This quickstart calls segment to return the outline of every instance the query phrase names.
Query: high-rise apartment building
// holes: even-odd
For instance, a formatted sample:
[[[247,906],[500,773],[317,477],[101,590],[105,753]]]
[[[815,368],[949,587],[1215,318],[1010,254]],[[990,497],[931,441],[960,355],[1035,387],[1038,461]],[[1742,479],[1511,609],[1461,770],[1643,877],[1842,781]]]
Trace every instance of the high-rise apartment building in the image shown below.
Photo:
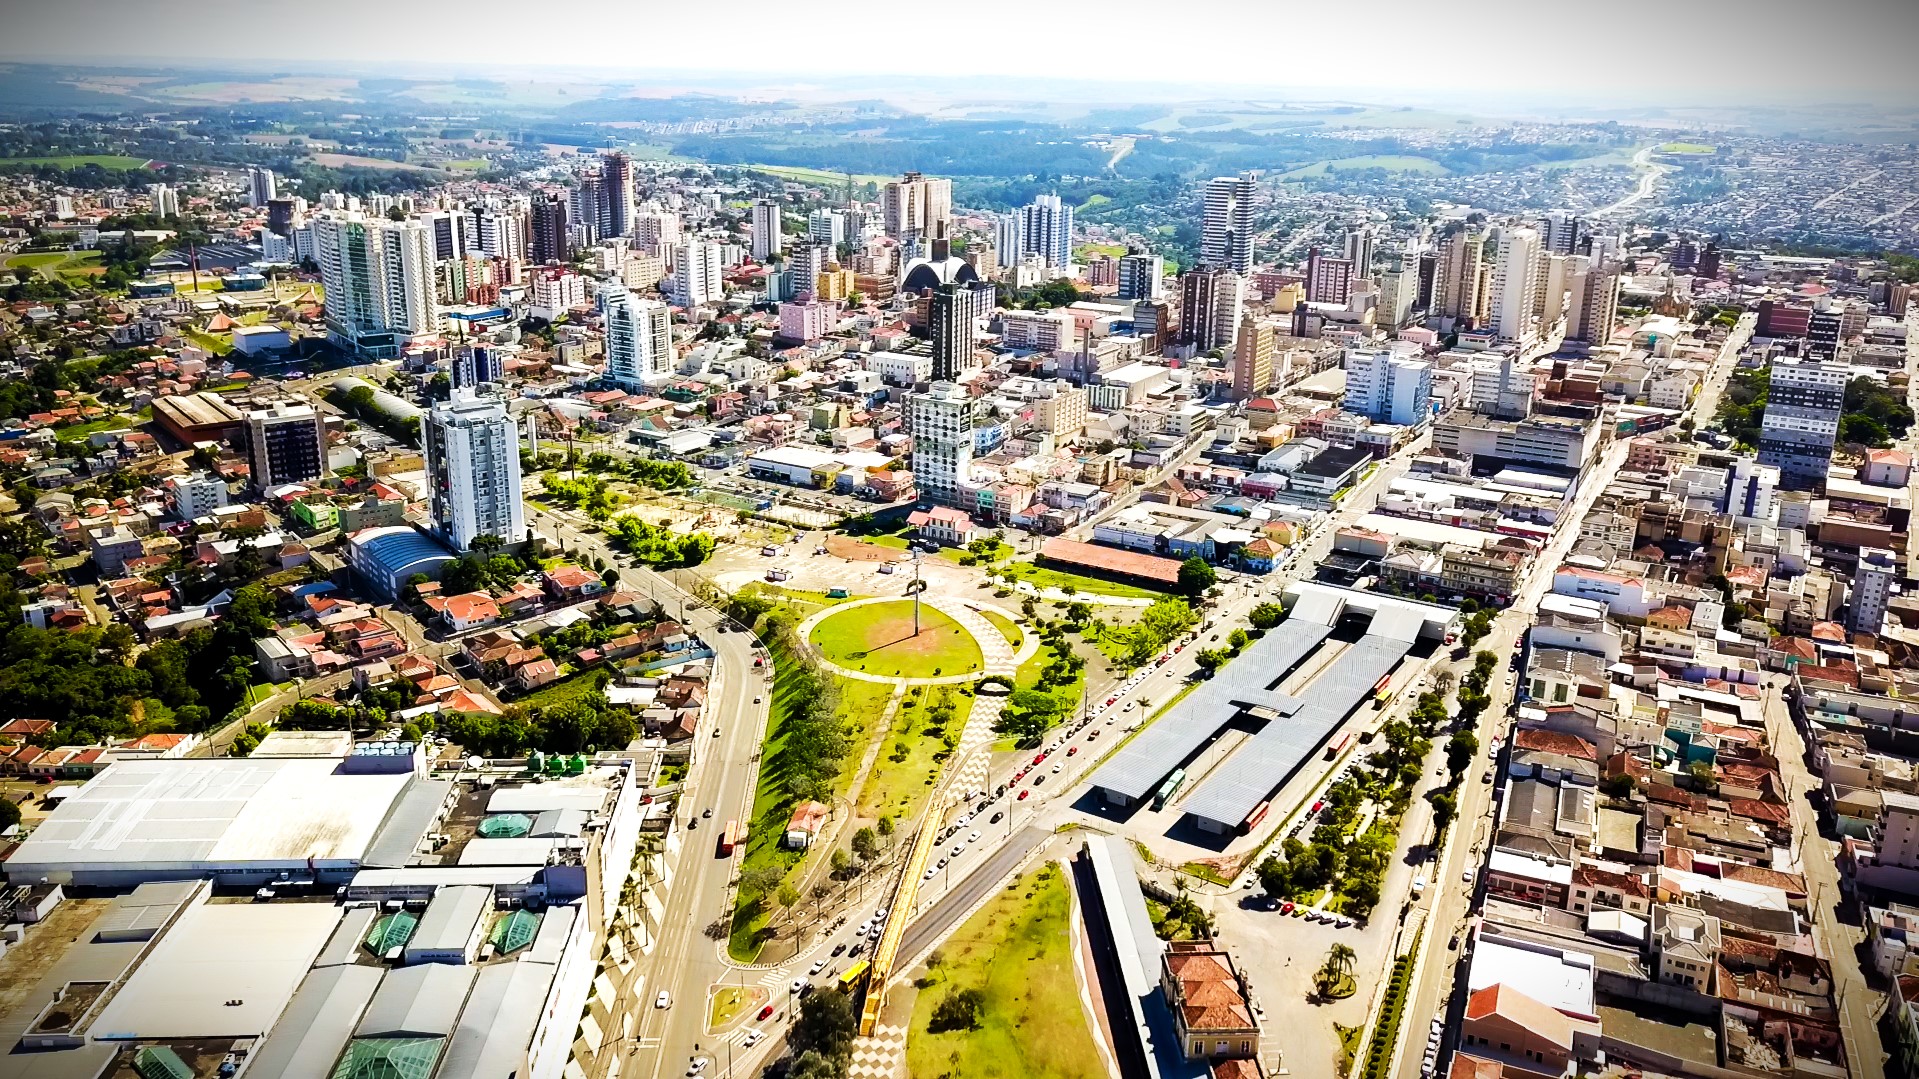
[[[590,168],[578,174],[569,203],[569,223],[582,229],[590,240],[596,241],[602,238],[600,230],[605,214],[605,190],[603,177],[597,168]]]
[[[936,382],[953,381],[975,366],[976,323],[972,292],[960,284],[946,283],[933,289],[928,303],[928,323],[933,361],[932,379]]]
[[[621,285],[609,284],[601,287],[597,298],[604,320],[607,378],[624,389],[638,389],[649,379],[667,375],[673,371],[676,357],[672,342],[670,309],[662,302],[635,296]]]
[[[1180,279],[1182,308],[1177,343],[1195,353],[1233,349],[1243,303],[1243,278],[1224,267],[1201,267],[1182,275]]]
[[[794,246],[789,261],[789,271],[792,275],[794,296],[802,298],[816,296],[819,290],[819,278],[833,262],[832,249],[824,243],[811,242]]]
[[[1850,369],[1845,365],[1775,359],[1770,366],[1770,385],[1758,446],[1758,461],[1779,468],[1783,485],[1802,490],[1825,481],[1842,411],[1844,392]]]
[[[1543,328],[1552,325],[1566,312],[1566,299],[1573,275],[1586,264],[1584,256],[1559,254],[1547,254],[1542,251],[1540,280],[1535,296],[1534,312]]]
[[[1565,338],[1603,345],[1609,341],[1617,315],[1622,279],[1616,269],[1594,263],[1572,273],[1568,290]]]
[[[951,223],[951,179],[926,177],[917,172],[906,172],[898,181],[890,181],[881,192],[885,234],[908,248],[908,254],[917,254],[919,243],[945,234]]]
[[[824,244],[836,249],[839,244],[848,241],[845,212],[837,209],[820,208],[809,212],[806,238],[808,242]]]
[[[152,203],[152,212],[157,218],[178,217],[180,213],[178,194],[177,190],[164,183],[147,184],[148,193]]]
[[[529,259],[535,263],[561,263],[569,261],[571,254],[569,238],[570,220],[569,208],[564,198],[556,193],[548,192],[534,197],[531,213],[531,241],[529,245]]]
[[[312,221],[316,258],[326,292],[325,317],[330,342],[367,358],[396,358],[408,338],[439,333],[441,324],[432,230],[421,220],[369,219],[355,211],[318,214]]]
[[[600,238],[627,236],[631,230],[634,212],[634,191],[631,161],[625,153],[616,150],[603,153],[600,167],[601,189],[598,229]]]
[[[1054,194],[1036,196],[1032,203],[1021,211],[1022,255],[1039,255],[1049,269],[1062,270],[1072,262],[1073,209]]]
[[[1355,265],[1348,259],[1325,256],[1316,245],[1308,251],[1305,297],[1308,302],[1344,305],[1348,302]]]
[[[490,258],[522,261],[525,256],[525,238],[522,220],[518,214],[506,207],[494,207],[478,212],[475,222],[480,249]]]
[[[1273,363],[1276,344],[1276,331],[1272,324],[1259,319],[1249,312],[1242,314],[1232,362],[1233,398],[1239,402],[1265,394],[1273,383]]]
[[[1580,221],[1567,210],[1555,210],[1549,212],[1539,221],[1538,232],[1541,238],[1541,249],[1547,253],[1565,255],[1574,253],[1580,234]]]
[[[1375,325],[1390,331],[1405,325],[1410,319],[1416,302],[1419,285],[1416,264],[1410,269],[1404,257],[1395,257],[1390,268],[1381,275],[1378,305],[1375,309]]]
[[[975,444],[973,413],[974,403],[966,387],[949,381],[934,381],[927,391],[908,395],[908,423],[913,442],[911,465],[916,487],[924,496],[937,503],[951,505],[958,501],[960,484],[969,479]]]
[[[781,253],[783,248],[781,203],[772,199],[763,198],[755,201],[752,208],[750,227],[750,250],[752,259],[762,263]]]
[[[501,350],[488,345],[473,345],[456,349],[451,357],[449,373],[452,388],[476,388],[485,383],[501,381],[504,375],[504,356]]]
[[[1529,344],[1533,336],[1533,323],[1538,286],[1538,255],[1539,233],[1531,227],[1508,227],[1499,229],[1492,278],[1491,296],[1493,329],[1497,340],[1503,343]]]
[[[995,247],[998,265],[1002,268],[1011,268],[1018,264],[1024,252],[1024,214],[1018,211],[998,216],[995,225]]]
[[[1532,372],[1509,353],[1472,360],[1470,365],[1469,406],[1473,412],[1506,420],[1521,420],[1531,416],[1536,385]]]
[[[1369,276],[1375,259],[1377,240],[1377,229],[1370,225],[1359,225],[1348,229],[1344,238],[1344,258],[1350,264],[1352,275],[1362,280]]]
[[[1483,263],[1484,236],[1463,226],[1441,240],[1433,297],[1435,314],[1467,327],[1476,327],[1484,320],[1485,312],[1482,303],[1483,287],[1486,268]]]
[[[1883,629],[1894,582],[1903,576],[1901,564],[1891,551],[1880,548],[1862,548],[1853,572],[1847,626],[1852,632],[1876,635]]]
[[[1200,256],[1203,265],[1228,269],[1243,277],[1250,275],[1253,264],[1253,201],[1256,185],[1253,173],[1243,173],[1237,177],[1214,177],[1206,186],[1204,198],[1204,218],[1201,237]]]
[[[723,298],[722,273],[722,253],[718,244],[694,239],[681,244],[677,250],[673,299],[674,305],[689,309]]]
[[[294,230],[300,223],[297,219],[295,199],[287,198],[274,198],[267,205],[267,229],[277,235],[290,239]]]
[[[422,424],[422,441],[435,531],[454,551],[469,551],[476,536],[492,536],[512,545],[527,539],[521,483],[518,428],[502,400],[464,387],[454,389],[448,401],[435,404]]]
[[[264,208],[277,196],[276,176],[270,169],[258,166],[248,166],[247,173],[248,195],[248,204],[253,207]]]
[[[278,401],[264,408],[244,413],[244,432],[253,484],[263,492],[282,485],[318,479],[326,474],[326,441],[323,417],[310,404]]]
[[[1159,255],[1133,250],[1119,259],[1117,290],[1117,300],[1156,300],[1163,297],[1164,259]]]
[[[1377,422],[1414,426],[1430,418],[1433,369],[1431,362],[1387,349],[1351,349],[1344,356],[1347,379],[1343,408]]]

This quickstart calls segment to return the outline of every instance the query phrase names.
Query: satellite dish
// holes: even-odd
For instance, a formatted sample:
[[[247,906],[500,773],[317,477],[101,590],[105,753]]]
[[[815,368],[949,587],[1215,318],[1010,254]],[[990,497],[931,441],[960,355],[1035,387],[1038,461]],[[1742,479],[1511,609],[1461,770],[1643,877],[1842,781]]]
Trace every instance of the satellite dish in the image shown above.
[[[476,770],[481,769],[484,765],[484,760],[478,756],[468,756],[466,759],[466,767]]]

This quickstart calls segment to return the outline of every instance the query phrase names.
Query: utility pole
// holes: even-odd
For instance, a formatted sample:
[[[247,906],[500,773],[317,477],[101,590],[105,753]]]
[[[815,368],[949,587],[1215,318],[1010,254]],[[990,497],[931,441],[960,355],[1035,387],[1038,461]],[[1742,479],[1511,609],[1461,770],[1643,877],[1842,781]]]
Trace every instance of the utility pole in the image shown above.
[[[920,576],[921,556],[922,552],[916,549],[912,553],[912,562],[914,573],[912,588],[913,593],[914,637],[916,638],[920,631],[920,594],[922,589]]]

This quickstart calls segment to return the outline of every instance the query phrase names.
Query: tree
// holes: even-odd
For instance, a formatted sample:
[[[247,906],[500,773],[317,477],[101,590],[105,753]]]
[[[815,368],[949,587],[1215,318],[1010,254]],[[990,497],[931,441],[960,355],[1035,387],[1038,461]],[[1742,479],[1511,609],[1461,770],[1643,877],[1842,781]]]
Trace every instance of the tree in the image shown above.
[[[877,823],[877,830],[880,836],[889,839],[894,835],[897,826],[892,816],[881,816]]]
[[[831,854],[829,860],[830,868],[834,876],[842,876],[851,865],[851,859],[845,849],[836,848]]]
[[[809,1051],[796,1056],[786,1073],[788,1079],[843,1079],[844,1071],[827,1058],[816,1052]]]
[[[814,992],[801,999],[799,1013],[788,1034],[789,1045],[797,1055],[814,1052],[834,1063],[842,1074],[850,1056],[857,1030],[857,1021],[853,1013],[850,998],[838,992]]]
[[[0,798],[0,832],[19,824],[22,818],[22,812],[18,804],[8,798]]]
[[[1227,662],[1228,656],[1223,650],[1215,649],[1197,651],[1194,658],[1198,667],[1210,675]]]
[[[1228,636],[1228,643],[1230,651],[1235,654],[1244,649],[1251,638],[1244,628],[1235,628]]]
[[[1452,735],[1447,744],[1447,758],[1449,770],[1456,776],[1464,772],[1474,759],[1479,748],[1479,742],[1475,735],[1466,730],[1461,730]]]
[[[1178,591],[1182,594],[1191,597],[1197,597],[1203,594],[1216,583],[1217,576],[1212,566],[1197,556],[1192,556],[1181,563],[1178,574]]]
[[[974,987],[966,987],[947,994],[935,1006],[928,1028],[930,1032],[942,1032],[978,1029],[979,1018],[984,1009],[985,997],[982,991]]]
[[[1352,965],[1356,958],[1356,952],[1349,946],[1343,943],[1336,943],[1330,948],[1326,959],[1315,976],[1322,994],[1328,993],[1339,985],[1342,980],[1349,975]]]
[[[505,548],[505,542],[501,537],[491,534],[480,534],[473,537],[469,545],[471,550],[484,555],[489,555]]]
[[[1280,604],[1269,602],[1260,604],[1253,608],[1249,615],[1249,622],[1254,628],[1262,630],[1270,629],[1277,625],[1284,615],[1284,609]]]
[[[1433,821],[1435,829],[1445,829],[1457,814],[1457,796],[1450,790],[1440,790],[1432,793],[1429,798],[1433,813]]]
[[[777,865],[759,865],[742,870],[739,879],[740,890],[759,893],[763,895],[776,889],[780,886],[784,873],[783,869]]]
[[[775,898],[778,906],[789,910],[798,904],[801,897],[797,888],[792,883],[782,883],[778,888]]]
[[[871,827],[862,827],[855,832],[851,840],[852,849],[862,862],[871,862],[878,856],[879,848],[875,833]]]

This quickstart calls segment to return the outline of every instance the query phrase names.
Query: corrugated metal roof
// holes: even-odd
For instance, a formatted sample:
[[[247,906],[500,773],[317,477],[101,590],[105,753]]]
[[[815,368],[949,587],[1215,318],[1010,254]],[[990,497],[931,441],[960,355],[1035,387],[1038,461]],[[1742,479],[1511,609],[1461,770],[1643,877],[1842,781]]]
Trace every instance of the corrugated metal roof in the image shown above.
[[[340,921],[314,961],[314,967],[324,967],[353,963],[360,952],[361,944],[377,912],[372,907],[356,907],[342,909]]]
[[[523,958],[515,962],[490,965],[480,971],[448,1045],[440,1074],[464,1079],[513,1079],[526,1074],[527,1053],[557,967]]]
[[[360,1038],[424,1037],[444,1037],[451,1034],[475,976],[475,967],[449,964],[424,964],[391,970],[382,979],[354,1033]]]
[[[398,868],[410,864],[424,837],[437,823],[453,789],[453,783],[415,775],[409,778],[377,831],[362,861],[368,867]]]
[[[1181,806],[1187,814],[1235,828],[1319,747],[1371,691],[1378,679],[1392,670],[1410,650],[1411,642],[1369,634],[1348,648],[1314,680],[1302,706],[1290,717],[1270,722],[1209,774]]]
[[[182,906],[188,902],[203,885],[198,881],[145,882],[126,895],[115,898],[111,906],[94,925],[94,939],[103,942],[120,942],[150,939],[160,931]]]
[[[492,889],[471,884],[439,888],[429,903],[418,928],[407,947],[408,954],[426,951],[449,951],[461,949],[473,939],[475,927],[491,905]]]
[[[249,1057],[246,1074],[277,1079],[328,1079],[359,1018],[383,980],[379,967],[343,965],[311,970],[261,1045]]]
[[[1245,705],[1263,705],[1285,714],[1299,707],[1297,700],[1267,689],[1284,677],[1331,634],[1330,625],[1289,617],[1248,645],[1243,654],[1224,666],[1161,718],[1142,731],[1096,771],[1090,781],[1096,786],[1132,800],[1152,793],[1168,775],[1218,734]]]
[[[549,907],[542,918],[538,933],[530,950],[522,957],[521,962],[558,963],[582,908],[572,905]]]

